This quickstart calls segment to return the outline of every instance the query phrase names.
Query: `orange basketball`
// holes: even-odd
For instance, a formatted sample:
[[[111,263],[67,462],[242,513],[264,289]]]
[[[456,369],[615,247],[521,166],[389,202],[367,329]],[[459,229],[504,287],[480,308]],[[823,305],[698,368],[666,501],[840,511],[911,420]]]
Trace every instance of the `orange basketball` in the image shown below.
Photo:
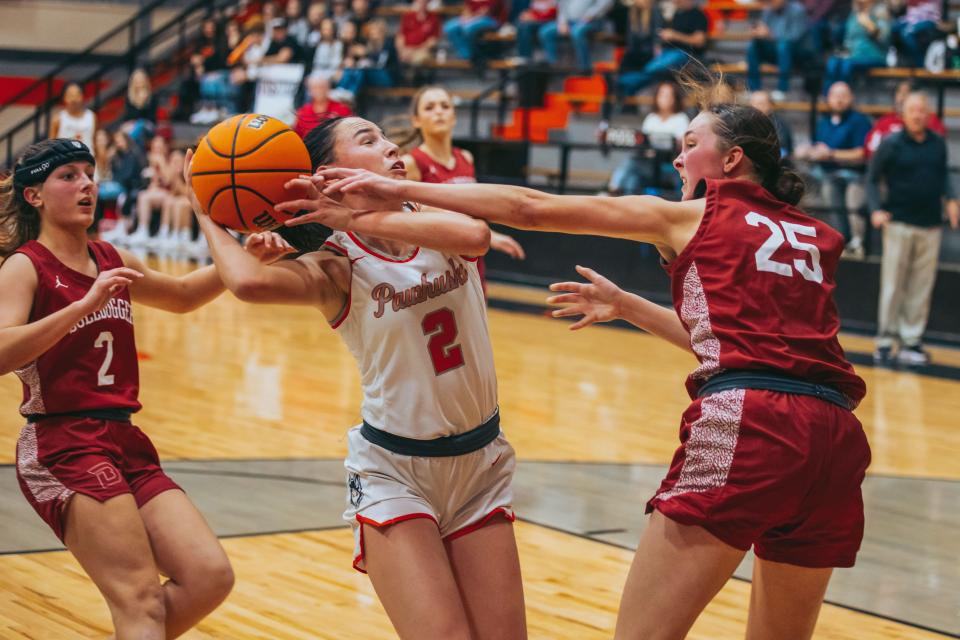
[[[293,216],[274,210],[274,204],[303,197],[302,193],[298,194],[284,189],[284,183],[303,174],[312,174],[309,154],[301,138],[283,122],[269,116],[254,114],[242,114],[230,118],[211,128],[198,147],[192,161],[192,186],[203,209],[217,222],[237,231],[254,232],[276,228]]]

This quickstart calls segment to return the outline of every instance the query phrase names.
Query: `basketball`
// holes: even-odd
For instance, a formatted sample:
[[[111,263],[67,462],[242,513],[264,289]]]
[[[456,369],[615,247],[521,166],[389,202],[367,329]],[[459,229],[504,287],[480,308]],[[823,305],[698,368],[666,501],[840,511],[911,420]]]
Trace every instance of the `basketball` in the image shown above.
[[[304,196],[283,188],[285,183],[303,174],[311,174],[311,164],[308,152],[301,138],[283,122],[269,116],[254,114],[240,114],[213,126],[199,144],[192,162],[192,186],[203,209],[218,223],[240,232],[258,232],[276,228],[292,216],[274,209],[275,204]]]

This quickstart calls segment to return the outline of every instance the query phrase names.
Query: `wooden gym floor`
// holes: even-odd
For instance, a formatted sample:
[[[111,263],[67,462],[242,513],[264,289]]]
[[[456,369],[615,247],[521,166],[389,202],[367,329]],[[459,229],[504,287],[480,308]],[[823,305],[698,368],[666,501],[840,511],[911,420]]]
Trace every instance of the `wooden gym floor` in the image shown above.
[[[136,306],[143,409],[135,421],[152,437],[170,474],[187,489],[223,540],[239,579],[229,600],[186,639],[392,638],[392,630],[365,576],[351,570],[352,537],[340,517],[344,503],[342,462],[346,429],[358,420],[359,386],[354,361],[317,312],[307,308],[244,305],[227,294],[192,315],[178,316]],[[643,503],[657,485],[676,446],[678,418],[688,401],[681,385],[693,358],[638,331],[604,327],[570,334],[565,323],[541,317],[542,291],[492,285],[490,325],[498,370],[504,428],[520,458],[516,483],[517,531],[523,567],[531,639],[610,638],[633,546],[644,523]],[[933,349],[938,366],[919,373],[874,368],[866,363],[873,344],[866,338],[844,335],[843,342],[871,391],[857,412],[870,438],[874,458],[865,487],[868,530],[856,568],[836,571],[815,637],[832,639],[960,637],[960,537],[955,534],[960,524],[960,351]],[[13,470],[21,386],[12,375],[0,382],[0,604],[0,637],[43,639],[104,637],[110,632],[108,613],[93,585],[23,500]],[[749,558],[699,620],[690,638],[742,638],[748,601]],[[177,271],[185,266],[169,262],[159,267]]]

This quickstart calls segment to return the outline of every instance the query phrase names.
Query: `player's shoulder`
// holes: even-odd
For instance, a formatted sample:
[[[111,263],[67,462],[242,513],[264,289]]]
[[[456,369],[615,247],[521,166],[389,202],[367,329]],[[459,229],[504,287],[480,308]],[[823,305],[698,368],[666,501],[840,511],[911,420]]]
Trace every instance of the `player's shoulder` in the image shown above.
[[[36,268],[32,259],[24,253],[20,252],[15,252],[0,261],[0,274],[7,276],[23,276],[29,273],[36,277]]]
[[[39,276],[36,264],[27,254],[16,252],[4,258],[0,265],[0,289],[9,290],[15,287],[20,290],[24,288],[35,289],[39,283]]]

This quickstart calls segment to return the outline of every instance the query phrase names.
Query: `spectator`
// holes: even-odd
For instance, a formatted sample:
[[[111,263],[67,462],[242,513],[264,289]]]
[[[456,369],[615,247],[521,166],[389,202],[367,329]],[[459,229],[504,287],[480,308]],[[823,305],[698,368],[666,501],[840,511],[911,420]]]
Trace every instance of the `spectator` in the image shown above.
[[[329,95],[331,87],[329,77],[322,75],[312,75],[306,79],[306,85],[309,101],[298,110],[294,129],[303,139],[315,127],[322,122],[332,117],[348,116],[353,114],[349,107],[339,102],[330,99]]]
[[[883,248],[877,336],[874,360],[882,365],[890,362],[894,345],[900,342],[896,358],[900,364],[911,366],[928,364],[930,358],[922,345],[937,268],[943,217],[943,199],[947,198],[946,211],[952,229],[960,228],[960,207],[949,173],[946,144],[943,138],[927,128],[929,109],[926,96],[918,92],[909,94],[904,103],[904,130],[891,135],[882,142],[871,161],[867,184],[872,224],[883,229]],[[886,200],[882,200],[878,186],[882,181],[887,189]]]
[[[641,129],[655,155],[653,159],[635,156],[627,159],[615,169],[610,179],[609,190],[615,195],[636,195],[644,192],[644,187],[648,185],[658,189],[664,185],[675,190],[680,190],[680,176],[673,168],[672,163],[690,121],[688,116],[683,111],[683,101],[679,86],[674,81],[663,81],[657,85],[654,95],[654,104],[652,112],[647,115],[642,124]]]
[[[296,42],[298,49],[303,50],[305,44],[310,32],[310,24],[304,16],[303,6],[300,0],[288,0],[284,10],[284,14],[287,24],[288,35],[293,38]]]
[[[153,211],[161,210],[161,226],[163,221],[168,201],[172,194],[171,190],[175,184],[174,166],[166,139],[156,135],[150,142],[147,167],[143,169],[142,175],[149,180],[148,187],[137,194],[137,206],[138,224],[135,234],[129,239],[132,245],[149,245],[155,237],[150,234],[150,228]],[[170,235],[169,215],[166,215],[167,225],[165,230],[161,227],[160,239],[165,241]]]
[[[273,20],[271,31],[272,35],[268,46],[261,61],[261,65],[297,63],[302,61],[300,49],[294,37],[289,34],[287,22],[283,17]]]
[[[350,9],[353,19],[358,25],[358,27],[362,32],[367,24],[374,18],[373,11],[370,0],[351,0]]]
[[[308,30],[306,38],[300,43],[301,49],[313,51],[321,40],[321,29],[323,21],[327,18],[327,7],[324,0],[312,2],[308,7],[306,17]],[[335,24],[331,32],[335,38],[336,30]]]
[[[929,45],[936,37],[938,33],[937,25],[941,18],[941,4],[939,0],[907,0],[905,14],[894,23],[893,30],[894,40],[898,42],[908,64],[916,68],[923,67],[926,50]]]
[[[357,56],[349,56],[345,61],[345,66],[336,88],[346,91],[355,97],[366,86],[389,87],[394,86],[398,72],[398,63],[396,51],[391,38],[388,37],[386,24],[383,20],[377,19],[369,22],[366,27],[366,44],[360,46]]]
[[[446,23],[443,28],[444,33],[459,57],[478,63],[482,61],[479,50],[479,39],[484,33],[497,30],[504,20],[506,11],[502,0],[466,0],[462,13],[457,17],[453,18]]]
[[[777,101],[782,101],[789,89],[794,62],[810,55],[807,36],[808,30],[806,11],[802,4],[795,0],[765,0],[761,18],[751,31],[752,39],[747,50],[748,74],[748,86],[751,91],[759,90],[762,86],[760,65],[765,62],[774,63],[778,66],[778,88],[771,96]]]
[[[781,159],[788,162],[793,152],[794,146],[792,133],[789,127],[784,120],[777,115],[775,111],[775,104],[769,92],[761,91],[754,91],[750,96],[750,105],[768,116],[774,124],[779,140],[781,152]]]
[[[846,20],[851,11],[851,0],[804,0],[804,5],[807,11],[811,45],[814,51],[821,51],[828,52],[843,42],[844,32]]]
[[[675,0],[676,11],[673,16],[659,32],[655,53],[658,47],[660,52],[639,71],[632,71],[621,74],[617,81],[617,91],[620,96],[632,95],[660,78],[668,77],[672,72],[684,66],[691,57],[702,60],[706,49],[708,24],[707,17],[703,11],[696,6],[696,0]]]
[[[144,69],[135,69],[130,76],[125,101],[125,109],[120,119],[128,130],[133,138],[141,147],[145,147],[146,143],[154,134],[157,122],[158,100],[153,94],[149,77]]]
[[[810,161],[816,163],[813,169],[814,176],[823,186],[824,198],[839,217],[838,226],[846,241],[849,255],[862,258],[864,252],[863,241],[865,226],[861,213],[865,201],[864,183],[864,143],[871,124],[869,118],[853,108],[854,97],[849,85],[843,82],[835,82],[828,91],[827,100],[830,113],[823,116],[818,123],[813,144],[798,147],[796,154],[798,159]]]
[[[878,4],[873,0],[855,0],[854,9],[847,20],[844,44],[845,54],[830,57],[827,63],[824,85],[824,92],[836,81],[851,82],[854,75],[873,68],[886,66],[886,57],[889,45],[891,23],[888,10],[884,4]]]
[[[517,35],[517,50],[518,56],[517,63],[524,64],[532,60],[535,42],[538,38],[542,41],[541,31],[549,26],[554,24],[557,17],[557,0],[533,0],[529,7],[519,15],[516,23]]]
[[[337,32],[339,33],[347,22],[355,22],[352,14],[349,9],[349,4],[348,0],[333,0],[331,16],[333,18],[337,28]]]
[[[903,81],[897,85],[894,96],[894,111],[878,119],[868,134],[864,146],[865,156],[868,161],[879,146],[884,138],[903,129],[904,123],[902,115],[904,102],[906,98],[914,89],[909,81]],[[946,127],[936,114],[930,110],[926,127],[945,139],[946,135]]]
[[[136,201],[136,193],[140,185],[144,163],[139,149],[127,132],[119,131],[113,134],[110,162],[111,179],[120,186],[120,193],[117,197],[117,224],[108,234],[104,234],[104,240],[126,244],[130,225],[131,204]]]
[[[592,73],[590,42],[591,35],[603,28],[606,15],[613,6],[615,0],[558,0],[557,19],[544,26],[538,31],[549,63],[555,64],[559,63],[558,47],[558,38],[569,36],[573,45],[578,69],[584,73]]]
[[[399,30],[396,39],[396,46],[400,62],[411,65],[423,65],[430,57],[438,42],[440,31],[440,21],[437,14],[428,9],[428,0],[414,0],[409,10],[403,14]]]
[[[662,28],[664,24],[664,19],[655,0],[635,0],[631,6],[628,14],[629,26],[624,54],[620,64],[620,73],[642,70],[650,60],[654,59],[657,40],[657,34]]]
[[[96,129],[96,117],[92,110],[85,107],[84,96],[80,85],[76,83],[69,83],[65,87],[62,98],[64,108],[53,117],[51,124],[50,138],[67,138],[81,141],[91,149],[93,148],[93,140]]]
[[[311,75],[323,75],[329,78],[334,76],[341,67],[344,55],[344,42],[337,38],[335,23],[332,18],[324,18],[321,23],[312,59]],[[347,23],[349,29],[355,30],[354,23]]]

